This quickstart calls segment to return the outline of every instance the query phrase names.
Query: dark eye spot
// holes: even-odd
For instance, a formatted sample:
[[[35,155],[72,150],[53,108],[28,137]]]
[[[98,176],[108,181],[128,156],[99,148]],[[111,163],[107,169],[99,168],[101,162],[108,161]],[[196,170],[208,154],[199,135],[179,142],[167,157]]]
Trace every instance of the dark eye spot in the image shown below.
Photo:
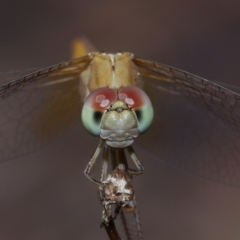
[[[95,111],[93,117],[93,118],[96,123],[100,123],[100,122],[102,118],[102,112],[98,111]]]
[[[141,122],[142,118],[142,114],[141,110],[137,110],[135,111],[138,121]]]

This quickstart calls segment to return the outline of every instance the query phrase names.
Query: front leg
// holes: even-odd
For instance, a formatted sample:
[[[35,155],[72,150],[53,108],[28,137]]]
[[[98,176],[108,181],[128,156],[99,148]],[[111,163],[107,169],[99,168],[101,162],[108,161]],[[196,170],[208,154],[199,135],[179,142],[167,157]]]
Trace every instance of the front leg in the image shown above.
[[[91,181],[96,184],[100,186],[104,185],[102,183],[102,182],[94,178],[90,175],[90,172],[97,159],[97,158],[99,155],[105,143],[106,142],[102,139],[101,138],[100,142],[91,158],[86,167],[84,171],[85,176]]]
[[[134,163],[137,168],[138,169],[132,169],[128,168],[127,171],[130,176],[134,175],[138,175],[143,174],[144,169],[142,164],[138,158],[132,146],[128,146],[127,149],[128,152]]]

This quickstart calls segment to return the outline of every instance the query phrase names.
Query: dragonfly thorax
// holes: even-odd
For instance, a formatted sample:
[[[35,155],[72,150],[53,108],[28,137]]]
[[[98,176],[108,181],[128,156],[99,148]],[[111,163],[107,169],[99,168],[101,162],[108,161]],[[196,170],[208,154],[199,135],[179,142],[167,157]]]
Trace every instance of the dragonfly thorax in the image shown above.
[[[103,115],[101,123],[100,136],[102,139],[106,139],[106,144],[112,147],[117,148],[123,148],[133,144],[134,140],[139,134],[137,117],[134,111],[130,109],[124,101],[118,100],[112,104],[112,105],[104,115]]]

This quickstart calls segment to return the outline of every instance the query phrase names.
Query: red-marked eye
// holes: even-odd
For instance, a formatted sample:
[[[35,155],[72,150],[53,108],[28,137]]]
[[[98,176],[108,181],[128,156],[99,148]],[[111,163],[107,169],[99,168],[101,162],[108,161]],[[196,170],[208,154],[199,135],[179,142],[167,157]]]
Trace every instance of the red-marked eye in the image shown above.
[[[86,100],[84,104],[85,105],[99,111],[102,111],[109,108],[109,107],[113,102],[117,100],[117,93],[113,89],[107,88],[99,88],[91,93]]]
[[[117,93],[113,89],[107,88],[99,88],[91,93],[87,98],[83,106],[81,118],[82,118],[82,122],[87,131],[93,135],[98,136],[100,133],[100,127],[102,116],[103,115],[105,110],[109,108],[111,104],[117,100]]]
[[[146,94],[140,89],[136,87],[130,86],[121,89],[118,94],[120,100],[124,100],[127,104],[129,106],[134,109],[138,109],[139,108],[145,104],[146,100],[148,101],[149,100]]]
[[[148,129],[152,122],[154,113],[152,105],[150,100],[146,93],[137,87],[130,86],[121,89],[118,94],[119,99],[125,101],[127,105],[133,109],[135,113],[138,120],[138,129],[140,133],[144,132]]]

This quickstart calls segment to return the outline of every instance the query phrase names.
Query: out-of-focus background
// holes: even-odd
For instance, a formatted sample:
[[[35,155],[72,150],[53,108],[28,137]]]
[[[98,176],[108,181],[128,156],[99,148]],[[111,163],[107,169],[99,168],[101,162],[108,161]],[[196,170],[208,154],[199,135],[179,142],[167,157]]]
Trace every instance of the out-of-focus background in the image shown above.
[[[100,51],[130,51],[143,58],[158,61],[190,72],[213,81],[224,82],[231,84],[240,85],[240,22],[240,1],[192,1],[188,0],[184,1],[109,0],[29,1],[4,1],[0,4],[0,72],[46,66],[70,59],[69,44],[77,36],[87,36]],[[77,129],[73,128],[56,141],[36,152],[0,165],[0,240],[43,240],[107,239],[105,231],[100,229],[101,207],[98,202],[96,187],[83,176],[83,170],[97,143],[97,139],[93,139],[85,133],[79,137]],[[193,240],[234,240],[240,238],[240,189],[225,186],[184,173],[171,168],[150,155],[143,148],[137,148],[137,152],[145,166],[145,174],[134,181],[143,230],[144,239]],[[83,148],[78,142],[84,139],[87,146]],[[85,153],[87,147],[89,152]]]

